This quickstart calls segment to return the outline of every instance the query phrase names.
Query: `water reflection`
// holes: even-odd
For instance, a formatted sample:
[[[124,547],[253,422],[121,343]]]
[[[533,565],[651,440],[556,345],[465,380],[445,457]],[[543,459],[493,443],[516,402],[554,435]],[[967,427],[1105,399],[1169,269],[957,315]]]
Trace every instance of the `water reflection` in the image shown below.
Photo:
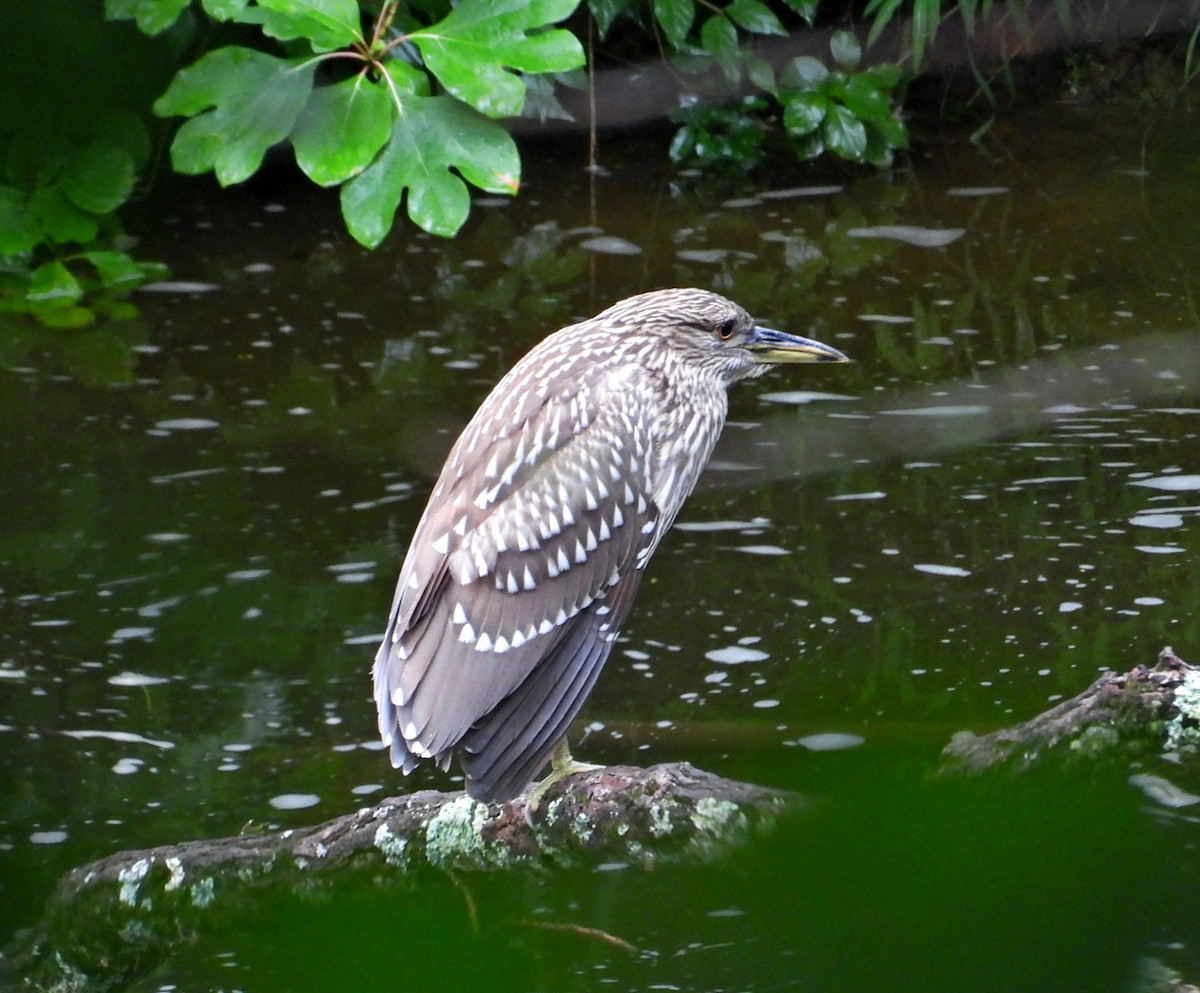
[[[907,862],[911,846],[962,871],[1040,879],[1022,860],[1092,830],[1102,853],[1147,827],[1136,817],[1108,835],[1096,824],[1121,795],[1103,791],[1073,806],[1047,786],[1054,823],[1018,798],[1025,847],[996,827],[978,847],[958,808],[922,808],[922,771],[954,729],[1007,724],[1083,688],[1100,668],[1148,660],[1162,643],[1199,644],[1196,507],[1200,345],[1188,299],[1200,260],[1186,226],[1194,178],[1136,184],[1101,170],[1016,177],[971,153],[918,164],[913,174],[815,188],[792,176],[750,196],[671,186],[636,157],[593,182],[550,150],[532,168],[529,200],[483,207],[462,240],[447,244],[414,234],[370,255],[347,244],[329,203],[299,199],[286,211],[254,190],[182,201],[168,228],[146,224],[147,251],[170,253],[178,281],[143,299],[149,339],[129,336],[134,375],[121,390],[91,389],[52,351],[5,374],[0,470],[16,484],[0,490],[0,743],[0,934],[30,921],[58,871],[116,848],[314,820],[399,788],[376,742],[367,675],[397,563],[446,448],[492,383],[540,335],[636,289],[687,282],[722,290],[782,328],[833,340],[857,360],[819,385],[781,371],[732,397],[731,423],[705,481],[655,560],[630,623],[589,707],[582,751],[597,761],[685,758],[727,773],[828,796],[845,815],[822,837],[799,837],[762,855],[781,885],[744,901],[745,880],[686,879],[695,912],[675,927],[670,887],[655,880],[598,900],[592,923],[645,933],[666,965],[651,979],[698,985],[716,967],[734,988],[794,980],[806,955],[808,982],[850,989],[854,960],[872,982],[898,962],[925,976],[902,950],[865,955],[857,927],[872,899],[907,913],[915,899],[884,878],[896,873],[933,907],[970,900],[948,871],[920,873]],[[629,971],[602,955],[595,966],[547,965],[545,987]],[[759,969],[720,950],[761,941],[766,929],[773,964]],[[1167,940],[1196,944],[1189,917],[1153,917]],[[572,909],[566,890],[531,884],[528,905]],[[1200,784],[1149,759],[1144,772],[1194,794]],[[1053,916],[1086,915],[1064,881]],[[1034,938],[1012,925],[1015,957],[1033,960]],[[1145,800],[1148,782],[1121,775],[1117,788]],[[913,809],[940,849],[902,821]],[[970,944],[938,947],[978,965]],[[914,925],[904,935],[928,951],[930,934]],[[817,892],[817,906],[797,909],[799,892]],[[929,929],[955,923],[925,910]],[[447,785],[434,773],[404,785]],[[1132,162],[1140,136],[1113,161]]]

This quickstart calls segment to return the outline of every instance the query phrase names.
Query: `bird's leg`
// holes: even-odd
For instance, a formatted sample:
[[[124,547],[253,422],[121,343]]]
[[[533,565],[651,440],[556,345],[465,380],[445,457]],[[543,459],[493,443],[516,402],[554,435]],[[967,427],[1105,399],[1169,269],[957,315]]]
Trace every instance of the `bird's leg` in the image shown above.
[[[536,811],[542,798],[549,788],[564,778],[575,774],[603,768],[603,766],[589,763],[579,762],[572,757],[566,736],[557,745],[551,757],[550,770],[546,777],[535,785],[528,795],[527,806],[528,811]]]

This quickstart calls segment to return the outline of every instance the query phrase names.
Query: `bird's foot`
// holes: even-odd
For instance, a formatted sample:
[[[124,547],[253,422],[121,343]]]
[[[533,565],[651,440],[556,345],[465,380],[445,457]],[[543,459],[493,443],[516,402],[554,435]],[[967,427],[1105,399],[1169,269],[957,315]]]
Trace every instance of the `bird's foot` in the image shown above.
[[[550,772],[530,790],[526,802],[527,816],[535,812],[546,792],[559,781],[572,775],[604,768],[600,765],[577,761],[571,755],[567,741],[563,739],[556,748],[551,758]]]

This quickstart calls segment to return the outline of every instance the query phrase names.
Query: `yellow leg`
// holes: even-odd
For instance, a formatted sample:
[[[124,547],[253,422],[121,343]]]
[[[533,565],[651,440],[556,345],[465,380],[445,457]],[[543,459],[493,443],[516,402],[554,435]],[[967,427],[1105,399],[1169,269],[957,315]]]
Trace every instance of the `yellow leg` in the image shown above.
[[[537,809],[541,799],[549,788],[565,777],[579,773],[604,768],[599,765],[576,761],[571,755],[567,739],[564,737],[556,747],[552,755],[550,770],[544,779],[538,782],[529,793],[527,804],[528,809],[532,811]]]

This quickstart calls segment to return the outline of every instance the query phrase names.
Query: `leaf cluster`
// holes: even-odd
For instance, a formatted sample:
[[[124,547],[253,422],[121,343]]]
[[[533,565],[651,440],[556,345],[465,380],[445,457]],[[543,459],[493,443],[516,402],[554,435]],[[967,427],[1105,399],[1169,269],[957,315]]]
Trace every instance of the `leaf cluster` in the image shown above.
[[[699,75],[715,68],[731,87],[752,86],[757,92],[730,106],[699,101],[672,115],[680,126],[669,149],[672,160],[712,168],[749,168],[761,160],[766,134],[763,119],[770,108],[779,112],[796,156],[805,161],[830,152],[851,162],[889,166],[895,150],[908,146],[907,128],[894,109],[903,74],[897,66],[886,63],[862,69],[862,48],[855,33],[840,30],[832,35],[830,64],[807,55],[794,59],[778,73],[747,44],[753,35],[787,35],[783,16],[811,26],[818,10],[815,0],[786,0],[778,12],[759,0],[733,0],[722,7],[703,0],[652,0],[654,26],[668,48]],[[604,32],[621,16],[636,19],[640,8],[630,0],[590,0],[590,9]]]
[[[119,298],[164,270],[158,264],[138,262],[116,244],[120,234],[112,215],[132,196],[138,176],[150,153],[150,140],[144,126],[133,113],[113,111],[79,132],[66,131],[46,121],[37,120],[0,135],[0,312],[31,314],[46,326],[77,327],[92,323],[97,313],[125,312]]]
[[[205,11],[215,20],[255,26],[274,42],[272,52],[233,43],[209,52],[178,74],[153,108],[158,115],[187,117],[174,139],[170,153],[175,169],[188,175],[212,170],[223,185],[242,182],[259,170],[268,148],[290,142],[301,170],[319,186],[340,186],[343,215],[351,234],[366,247],[378,245],[389,232],[402,201],[411,220],[426,231],[447,237],[457,232],[470,212],[469,184],[491,193],[513,195],[519,186],[520,160],[514,141],[495,119],[520,114],[525,100],[525,74],[566,72],[583,64],[583,49],[572,33],[552,26],[572,13],[579,0],[463,0],[456,4],[401,5],[387,0],[367,29],[357,0],[204,0]],[[179,0],[109,0],[110,13],[136,17],[144,27],[166,24],[167,16],[151,19],[147,7]]]
[[[908,146],[907,127],[893,109],[893,94],[903,77],[898,66],[883,64],[860,70],[861,50],[857,37],[848,31],[838,31],[831,38],[831,51],[836,68],[831,69],[815,58],[799,55],[782,70],[776,95],[783,107],[783,123],[799,158],[812,160],[828,151],[848,160],[884,167],[891,163],[894,150]]]

